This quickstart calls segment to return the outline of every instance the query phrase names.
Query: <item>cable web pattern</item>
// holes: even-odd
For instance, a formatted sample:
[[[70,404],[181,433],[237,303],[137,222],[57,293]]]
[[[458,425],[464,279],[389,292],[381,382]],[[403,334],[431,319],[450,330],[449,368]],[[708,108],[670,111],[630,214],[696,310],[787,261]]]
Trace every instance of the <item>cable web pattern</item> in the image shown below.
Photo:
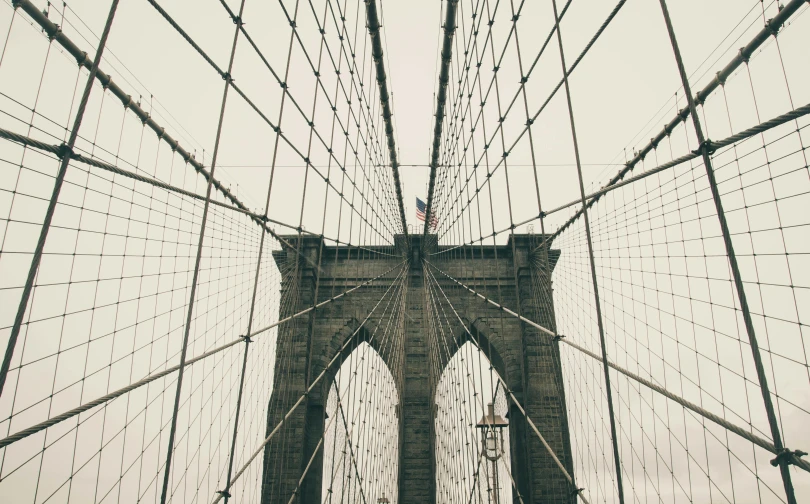
[[[810,304],[810,69],[807,0],[764,0],[709,6],[660,0],[443,0],[425,24],[438,39],[427,164],[400,165],[414,154],[396,121],[393,90],[416,84],[419,75],[391,75],[403,7],[379,0],[208,0],[183,4],[161,0],[89,1],[2,0],[0,9],[0,392],[0,501],[16,502],[466,503],[801,502],[810,496],[810,342],[808,335]],[[426,182],[424,222],[406,222],[415,187]]]

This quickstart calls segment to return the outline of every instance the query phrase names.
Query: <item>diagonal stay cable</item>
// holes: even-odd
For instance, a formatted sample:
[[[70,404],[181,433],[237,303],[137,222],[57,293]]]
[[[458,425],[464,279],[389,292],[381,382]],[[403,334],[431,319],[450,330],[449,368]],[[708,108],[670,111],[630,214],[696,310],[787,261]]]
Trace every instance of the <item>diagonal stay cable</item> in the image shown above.
[[[60,162],[51,197],[44,217],[39,236],[29,269],[25,285],[23,289],[4,357],[0,369],[0,395],[2,393],[23,321],[38,272],[45,245],[62,186],[65,179],[70,158],[62,158]],[[102,56],[118,5],[118,0],[113,0],[111,5],[104,29],[97,48],[96,54],[92,62],[79,105],[74,118],[73,127],[68,141],[65,145],[65,150],[72,151],[75,145],[84,114],[91,94],[95,78],[99,71],[99,66]],[[86,53],[84,59],[88,60]]]
[[[649,380],[642,377],[608,360],[608,366],[634,380],[657,392],[743,438],[777,455],[779,454],[771,442],[746,430],[671,392]],[[561,342],[601,362],[603,357],[596,354],[537,323],[520,315],[478,292],[449,275],[425,259],[423,260],[441,274],[475,296],[499,309],[503,312],[532,326],[549,336],[556,338]],[[789,458],[791,463],[804,470],[810,472],[810,463],[791,452]]]
[[[702,89],[695,94],[694,101],[697,105],[702,105],[710,94],[723,85],[728,78],[760,47],[772,36],[776,36],[779,30],[808,0],[792,0],[781,8],[777,15],[767,22],[765,27],[746,45],[740,49],[737,55]],[[680,123],[686,121],[690,114],[689,107],[686,106],[654,137],[629,161],[618,172],[606,185],[606,187],[617,183],[652,151],[656,148],[663,139],[669,136],[673,129]],[[549,237],[547,241],[552,241],[579,218],[585,209],[580,209]],[[588,202],[588,208],[597,202],[600,195],[596,195],[593,199]]]
[[[507,149],[500,156],[499,160],[491,170],[487,178],[491,177],[505,161],[507,156],[514,150],[520,141],[564,84],[565,75],[558,83],[534,115],[528,119],[524,127]],[[573,63],[567,70],[566,75],[571,75],[576,68],[603,33],[624,5],[626,0],[620,0]],[[494,130],[484,145],[483,151],[475,162],[474,166],[480,165],[494,141],[495,136],[499,134],[505,123],[505,119],[526,83],[521,81],[521,86],[516,93],[503,118],[500,118]],[[462,206],[462,211],[472,203],[469,201]],[[478,189],[480,190],[486,182],[483,182]],[[481,112],[477,117],[483,117]],[[469,184],[470,178],[465,184]]]
[[[125,108],[131,111],[163,141],[175,152],[179,155],[207,180],[211,175],[199,161],[192,154],[187,151],[137,103],[114,82],[111,76],[99,69],[95,76],[102,86],[118,98]],[[92,62],[85,51],[81,50],[72,40],[63,33],[59,26],[51,21],[29,0],[14,0],[14,4],[25,11],[42,29],[45,35],[59,43],[70,55],[74,57],[79,65],[89,70]],[[223,185],[218,180],[214,179],[214,187],[239,208],[248,209],[245,205]]]
[[[497,371],[493,370],[494,375],[503,388],[505,393],[510,397],[537,436],[564,476],[573,487],[573,479],[538,429],[534,422],[514,395],[511,390]],[[469,337],[471,342],[480,350],[483,351],[477,339],[460,316],[442,288],[438,281],[429,269],[425,269],[443,296],[447,304]],[[583,494],[578,488],[575,492],[584,503],[588,504],[588,501]],[[422,260],[427,263],[424,259]]]
[[[137,103],[113,81],[111,76],[99,69],[95,76],[102,86],[119,99],[125,109],[129,110],[145,125],[150,129],[188,164],[207,180],[212,176],[201,162],[197,161],[193,155],[187,151]],[[89,70],[92,62],[86,52],[82,50],[36,7],[28,0],[15,0],[14,5],[23,10],[41,27],[45,35],[59,43],[70,55],[74,57],[79,65]],[[214,177],[213,186],[241,212],[250,216],[258,225],[263,226],[265,220],[291,229],[300,230],[297,227],[253,213],[233,193]],[[75,159],[103,169],[108,169],[115,165],[102,165],[98,159],[81,158],[73,151],[71,155]],[[29,144],[59,154],[60,148],[45,143],[35,144],[32,138]],[[142,180],[130,175],[119,167],[115,167],[118,174],[156,185],[154,179]],[[323,237],[338,244],[356,246],[348,242],[325,236]],[[23,136],[8,132],[16,138],[6,137],[11,140],[23,142],[19,140]],[[370,249],[363,249],[379,254],[385,253]],[[225,206],[212,199],[211,204]],[[197,194],[194,199],[205,199]],[[169,189],[178,193],[178,189]],[[302,233],[311,234],[311,233],[301,230]],[[271,231],[264,226],[269,233]],[[282,243],[287,243],[282,239]]]
[[[155,0],[147,0],[170,25],[195,49],[223,79],[231,81],[231,86],[245,101],[279,136],[295,153],[299,157],[319,175],[325,182],[330,187],[344,200],[361,219],[374,229],[381,238],[385,239],[382,235],[367,219],[324,174],[319,171],[311,162],[308,156],[297,147],[281,130],[280,126],[272,122],[259,108],[234,82],[230,73],[223,71],[202,49]],[[318,133],[313,129],[330,156],[339,167],[343,167],[333,151]],[[361,194],[362,198],[371,206],[365,196]],[[350,179],[350,183],[357,188],[356,183]],[[394,234],[388,227],[384,226],[389,233]],[[372,208],[372,213],[377,214],[376,210]],[[238,24],[242,22],[237,15]]]
[[[719,141],[709,141],[709,147],[716,151],[747,139],[791,121],[810,114],[810,103],[778,116]],[[600,197],[614,190],[675,167],[681,164],[700,157],[700,151],[689,153],[633,176],[605,186],[585,196],[589,206]],[[544,212],[542,216],[534,216],[514,224],[516,228],[565,209],[581,203],[581,199],[577,198]],[[499,235],[512,230],[512,225],[496,230],[486,236],[428,254],[432,256],[446,253],[450,251],[470,245],[479,240]],[[537,252],[550,243],[555,235],[550,235],[532,251]],[[558,235],[563,231],[565,224],[554,233]]]
[[[35,425],[0,440],[0,449],[15,442],[34,434],[116,398],[124,394],[172,373],[180,369],[179,364],[171,367],[103,396]],[[362,287],[370,284],[386,276],[404,263],[403,261],[383,273],[337,295],[246,335],[208,351],[196,357],[187,360],[185,364],[186,367],[218,353],[244,341],[245,338],[251,338],[297,318],[323,306],[346,296]]]
[[[232,486],[237,481],[252,463],[263,451],[266,446],[275,436],[282,426],[290,416],[298,407],[338,360],[342,354],[351,344],[354,337],[365,325],[395,284],[400,284],[404,278],[404,274],[407,268],[407,263],[403,261],[404,266],[400,271],[396,278],[391,283],[384,294],[377,302],[373,308],[338,350],[333,358],[325,365],[323,369],[268,435],[244,464],[240,470],[235,473],[231,482]],[[224,496],[220,492],[213,502],[213,504],[218,503]],[[228,492],[230,488],[225,488],[223,492]]]
[[[89,158],[76,152],[68,152],[60,146],[50,144],[7,130],[0,128],[0,137],[20,144],[54,154],[60,158],[68,154],[71,159],[88,165],[169,191],[201,201],[205,200],[204,196],[166,183],[156,179],[137,174],[101,160]],[[336,243],[358,248],[363,251],[385,256],[394,257],[398,256],[378,250],[344,242],[339,239],[304,231],[299,226],[295,226],[272,219],[251,211],[246,208],[230,205],[226,203],[211,199],[210,204],[247,215],[260,225],[264,230],[280,242],[296,252],[307,263],[320,270],[320,267],[309,258],[303,255],[299,250],[266,224],[264,221],[290,228],[311,236],[321,236],[325,239]]]

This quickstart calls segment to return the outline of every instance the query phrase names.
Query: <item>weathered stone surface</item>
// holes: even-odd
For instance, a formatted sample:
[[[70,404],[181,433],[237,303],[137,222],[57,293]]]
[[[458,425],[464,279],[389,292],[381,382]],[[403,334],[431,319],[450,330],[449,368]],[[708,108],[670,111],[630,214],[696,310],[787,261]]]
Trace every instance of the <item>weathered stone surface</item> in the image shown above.
[[[409,248],[403,236],[397,236],[397,247],[378,248],[396,257],[343,247],[327,247],[316,237],[301,237],[300,255],[289,249],[273,254],[283,275],[282,296],[293,300],[284,313],[298,312],[403,263],[407,257],[404,328],[391,328],[382,306],[360,327],[398,273],[399,267],[388,277],[282,326],[279,331],[275,387],[268,412],[268,432],[273,429],[356,331],[359,337],[345,349],[320,383],[287,419],[266,449],[262,496],[263,504],[288,503],[323,433],[325,404],[331,378],[359,341],[367,341],[380,355],[394,375],[400,399],[399,503],[435,503],[434,437],[435,389],[440,377],[432,375],[431,359],[423,288],[432,272],[465,324],[559,458],[570,470],[571,456],[558,347],[552,338],[471,295],[424,263],[423,258],[480,293],[552,330],[555,324],[548,263],[553,267],[559,251],[532,253],[543,237],[532,235],[514,235],[505,246],[460,247],[441,253],[430,235],[423,247],[420,236],[412,236]],[[571,488],[515,404],[509,403],[512,473],[525,503],[572,502]],[[320,504],[323,460],[318,452],[294,502]],[[444,348],[457,349],[471,337],[456,320]],[[452,351],[438,357],[442,368],[452,357]],[[300,237],[288,237],[290,243],[297,244]],[[515,491],[513,502],[520,502]]]

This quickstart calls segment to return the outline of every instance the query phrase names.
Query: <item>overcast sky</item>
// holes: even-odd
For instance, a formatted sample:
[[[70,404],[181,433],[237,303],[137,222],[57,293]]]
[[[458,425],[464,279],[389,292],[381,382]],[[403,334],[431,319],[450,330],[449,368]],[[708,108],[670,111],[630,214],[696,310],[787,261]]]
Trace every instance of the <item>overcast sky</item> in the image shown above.
[[[656,185],[687,180],[690,166],[683,166],[617,192],[594,208],[594,229],[610,355],[621,364],[668,387],[769,438],[751,362],[714,214],[701,181],[685,183],[676,223]],[[806,150],[807,118],[716,157],[728,176],[727,204],[739,211],[730,220],[756,320],[789,447],[808,450],[807,425],[810,414],[807,329],[810,281]],[[629,0],[569,79],[586,192],[600,187],[686,104],[658,0]],[[218,75],[145,0],[121,0],[101,67],[183,146],[210,168],[224,84]],[[338,222],[335,190],[327,201],[324,181],[330,156],[314,142],[311,169],[286,145],[274,151],[275,132],[236,92],[229,93],[215,175],[252,209],[263,212],[273,157],[277,156],[269,216],[295,228],[300,220],[308,230],[332,237],[345,230],[347,218]],[[437,0],[379,1],[388,84],[391,91],[407,221],[415,227],[415,197],[426,199],[444,4]],[[694,491],[738,488],[737,502],[777,501],[781,495],[779,476],[765,461],[767,454],[729,440],[742,460],[731,461],[722,433],[708,430],[694,418],[666,416],[664,424],[676,439],[644,439],[656,424],[653,415],[637,419],[636,411],[662,412],[652,399],[622,380],[623,444],[631,473],[649,483],[658,448],[680,449],[703,437],[702,455],[683,453],[679,484],[695,473]],[[63,139],[84,80],[77,79],[75,61],[58,47],[49,56],[47,40],[18,13],[12,30],[10,0],[0,3],[0,36],[9,33],[0,65],[1,127],[57,144]],[[509,187],[502,168],[486,190],[495,202],[480,234],[509,226],[509,203],[516,223],[538,215],[535,178],[545,210],[580,197],[565,93],[560,89],[533,125],[537,171],[533,174],[526,136],[520,137],[527,116],[520,98],[503,124],[505,146],[521,138],[509,156]],[[805,5],[780,34],[778,45],[771,39],[700,110],[707,136],[715,141],[810,102],[810,18]],[[776,1],[671,0],[669,8],[693,91],[703,88],[779,10]],[[201,193],[206,187],[181,167],[129,113],[96,86],[82,128],[81,150]],[[595,497],[611,500],[610,461],[593,454],[607,447],[598,365],[579,354],[565,354],[564,365],[577,446],[578,470]],[[555,272],[555,301],[560,332],[596,352],[599,348],[582,222],[554,242],[564,252]],[[218,0],[161,0],[162,5],[222,70],[227,67],[235,26]],[[283,80],[292,36],[290,26],[278,2],[247,0],[243,17],[246,29],[274,70]],[[275,78],[241,36],[231,73],[237,85],[274,124],[278,121],[282,92]],[[2,242],[0,261],[2,335],[8,334],[38,228],[32,227]],[[49,8],[48,15],[82,49],[92,54],[107,15],[106,2],[76,0]],[[570,66],[614,7],[615,1],[575,0],[561,25],[566,61]],[[525,0],[517,27],[524,69],[530,65],[554,23],[551,1]],[[242,281],[240,299],[225,288],[214,291],[209,326],[197,328],[202,335],[228,324],[215,338],[237,337],[243,329],[250,283]],[[361,2],[346,2],[346,23],[367,99],[376,107],[376,93]],[[557,42],[553,38],[526,85],[528,114],[535,114],[562,77]],[[39,283],[58,278],[64,293],[40,296],[33,319],[51,310],[55,321],[67,318],[68,300],[89,299],[68,287],[73,265],[46,261]],[[305,113],[310,115],[317,82],[298,40],[293,40],[287,88]],[[297,30],[312,62],[316,65],[320,39],[315,20],[324,18],[324,2],[283,2],[292,17],[298,4]],[[505,107],[520,90],[516,46],[510,41],[498,77],[500,101]],[[689,125],[636,169],[647,169],[697,148]],[[453,114],[461,48],[472,28],[471,1],[461,1],[448,108]],[[495,16],[491,37],[497,53],[504,47],[515,2],[484,2]],[[309,128],[287,100],[281,129],[298,150],[306,153]],[[2,175],[4,204],[15,190],[48,199],[51,182]],[[41,219],[43,204],[17,201],[2,207],[4,220]],[[253,250],[255,237],[234,225],[216,239],[234,251]],[[314,127],[328,139],[332,113],[319,90]],[[390,229],[359,236],[357,226],[345,241],[384,245],[392,240]],[[277,313],[278,276],[270,273],[264,317],[271,322]],[[44,401],[53,385],[48,377],[34,377],[35,393],[24,389],[21,400]],[[483,108],[488,137],[498,123],[498,101],[492,94]],[[392,225],[398,216],[366,190],[372,208],[387,212],[379,228]],[[341,57],[331,14],[324,19],[332,57]],[[0,155],[16,170],[19,147],[3,140]],[[324,52],[322,80],[326,89],[335,89],[335,71]],[[26,154],[27,168],[54,171],[53,161]],[[492,58],[484,57],[479,77],[486,87],[493,79]],[[547,230],[555,230],[575,209],[567,209],[546,219]],[[30,351],[48,354],[63,345],[43,338]],[[689,455],[701,467],[722,468],[705,478],[689,464]],[[659,493],[679,499],[689,492],[674,486]],[[490,163],[495,166],[503,150],[498,137]],[[658,447],[640,456],[633,450],[646,442]],[[452,245],[459,235],[458,225],[441,240]],[[83,212],[71,229],[93,225]],[[808,477],[797,474],[796,488],[808,489]],[[707,365],[718,378],[701,384]],[[253,442],[263,434],[260,420],[252,429]],[[755,461],[764,485],[747,470]],[[736,183],[747,188],[741,204],[735,191]],[[439,214],[440,225],[450,225],[453,214]],[[63,331],[84,338],[92,324],[85,330]],[[754,176],[772,184],[755,187]],[[48,245],[64,245],[58,234]],[[85,400],[105,391],[101,384]],[[85,244],[72,237],[73,251]],[[751,234],[764,227],[775,234]],[[11,408],[6,394],[0,408]],[[337,106],[345,123],[346,106]],[[176,272],[192,266],[175,263]],[[238,0],[226,0],[237,11]]]

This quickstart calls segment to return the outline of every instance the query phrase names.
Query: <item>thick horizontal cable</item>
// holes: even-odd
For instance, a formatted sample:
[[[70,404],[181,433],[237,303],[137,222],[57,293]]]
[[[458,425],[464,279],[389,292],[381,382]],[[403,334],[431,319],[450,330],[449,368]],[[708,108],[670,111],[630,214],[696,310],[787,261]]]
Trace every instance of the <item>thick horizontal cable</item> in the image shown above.
[[[751,55],[772,36],[776,36],[777,32],[800,7],[809,0],[792,0],[781,8],[777,15],[767,21],[766,25],[750,42],[740,49],[737,55],[702,89],[696,93],[694,100],[696,104],[703,104],[709,95],[719,87],[723,85],[739,66],[748,61]],[[606,187],[617,183],[652,151],[656,148],[659,143],[670,134],[679,123],[686,121],[690,114],[688,106],[680,110],[675,117],[630,160],[621,169],[606,185]],[[579,218],[583,214],[583,209],[581,209],[571,217],[550,237],[552,241]],[[593,199],[587,203],[588,209],[599,200],[599,194]]]
[[[306,257],[296,248],[262,221],[266,221],[284,227],[301,232],[306,235],[322,237],[324,239],[372,253],[394,257],[399,256],[342,241],[328,236],[306,231],[296,226],[289,224],[255,213],[244,207],[235,206],[211,199],[210,204],[247,215],[281,243],[296,251],[308,264],[322,271],[312,260]],[[101,160],[89,158],[74,151],[69,153],[72,159],[134,180],[152,185],[156,187],[202,201],[206,197],[166,183],[154,178],[137,174]],[[63,147],[44,142],[7,130],[0,128],[0,137],[20,144],[54,154],[61,159],[68,152]]]
[[[75,416],[114,399],[124,394],[179,370],[182,366],[177,365],[143,379],[56,416],[0,440],[0,449]],[[187,367],[206,358],[219,353],[237,344],[297,318],[323,306],[339,299],[387,275],[402,265],[403,261],[383,273],[339,294],[260,329],[250,333],[186,361],[183,367]]]
[[[351,344],[354,337],[365,325],[395,284],[399,283],[407,266],[407,262],[403,261],[405,267],[391,283],[386,291],[374,307],[348,338],[309,386],[277,424],[241,468],[233,477],[231,484],[235,483],[264,449],[266,445],[270,442],[286,421],[304,400],[337,361],[343,353]],[[224,493],[219,493],[211,504],[217,504],[223,497]],[[222,491],[226,493],[231,489],[227,488]]]
[[[786,113],[717,142],[708,141],[707,145],[712,152],[749,138],[785,123],[810,114],[810,103],[792,111]],[[586,200],[593,200],[613,190],[661,172],[701,156],[701,151],[694,151],[685,155],[629,178],[606,186],[586,196]],[[548,215],[580,203],[581,199],[577,199],[545,212],[544,216]],[[563,230],[557,231],[547,239],[550,241]],[[540,249],[544,244],[542,244],[534,250]]]
[[[786,451],[784,455],[778,452],[773,443],[746,430],[676,395],[648,380],[608,360],[608,366],[643,385],[659,393],[707,419],[778,456],[788,456],[790,463],[810,473],[810,463],[799,456],[800,450],[792,451]],[[506,313],[536,328],[546,334],[602,363],[602,357],[570,341],[564,337],[545,327],[518,314],[476,291],[438,268],[427,260],[423,259],[425,263],[432,267],[438,272],[472,294],[491,304]]]
[[[66,153],[73,160],[142,182],[204,202],[206,198],[198,194],[176,187],[153,178],[143,176],[102,161],[71,152],[61,146],[52,145],[0,128],[0,137],[30,147],[53,153],[61,160]],[[280,242],[292,249],[311,266],[322,272],[321,268],[311,259],[306,257],[300,250],[294,247],[285,239],[265,224],[260,223],[264,230]],[[257,222],[264,220],[263,216],[251,212],[247,209],[233,206],[211,199],[209,203],[237,212],[244,213]],[[278,224],[284,224],[273,221]]]
[[[96,75],[97,80],[108,90],[119,99],[125,109],[129,109],[162,140],[207,180],[211,177],[203,164],[196,160],[194,156],[187,151],[161,126],[126,93],[113,81],[111,76],[99,69]],[[57,41],[70,55],[74,57],[79,65],[89,69],[92,62],[86,52],[81,50],[72,40],[63,33],[60,27],[51,21],[35,6],[28,0],[14,0],[12,5],[23,9],[43,30],[49,39]],[[223,194],[240,211],[250,216],[259,226],[264,226],[263,217],[249,211],[248,207],[244,204],[219,181],[215,178],[212,183],[215,188]],[[236,85],[232,83],[233,89],[249,103],[264,119],[272,128],[276,128],[243,93]],[[224,77],[224,72],[203,53],[200,54]],[[304,155],[293,146],[285,136],[285,141],[305,160]],[[299,228],[279,222],[275,223],[294,229]],[[340,192],[329,182],[330,186],[336,191]],[[327,238],[331,241],[340,242],[331,238]]]
[[[372,55],[375,65],[377,81],[379,88],[380,98],[391,165],[403,232],[407,236],[407,227],[400,178],[394,134],[391,109],[387,83],[387,78],[384,66],[382,45],[380,34],[380,27],[375,0],[365,0],[368,29],[372,43]]]
[[[386,239],[367,219],[345,196],[331,181],[312,164],[308,156],[296,146],[292,142],[281,130],[280,126],[273,123],[245,93],[233,82],[232,76],[225,72],[208,56],[164,9],[154,0],[147,0],[158,12],[209,64],[222,78],[230,81],[231,86],[260,117],[266,123],[273,129],[307,166],[311,167],[352,209],[360,219],[370,226],[381,238]],[[315,135],[341,170],[345,172],[343,165],[326,142],[317,131],[313,128]],[[354,180],[347,177],[352,186],[360,191],[361,198],[369,204],[370,210],[381,222],[385,221],[377,213]],[[393,237],[394,233],[388,226],[383,226]],[[242,20],[231,15],[235,22],[241,24]],[[283,87],[287,87],[286,83],[282,83]],[[311,126],[312,120],[307,119]],[[348,131],[344,131],[348,136]]]
[[[423,233],[427,235],[433,213],[432,209],[437,168],[439,161],[441,136],[445,114],[447,87],[449,80],[449,69],[452,58],[452,44],[456,28],[455,23],[458,0],[448,0],[446,4],[446,15],[443,30],[444,30],[443,43],[441,51],[441,65],[439,79],[439,87],[436,104],[436,109],[431,156],[428,192]]]
[[[776,117],[716,142],[709,141],[708,145],[711,150],[715,151],[747,139],[793,120],[810,115],[810,103],[794,110]],[[692,152],[631,177],[608,185],[587,195],[585,199],[591,201],[614,190],[677,166],[701,156],[700,152]],[[501,229],[494,231],[490,234],[471,241],[429,254],[430,255],[438,255],[472,244],[476,241],[482,241],[487,238],[493,237],[552,214],[578,204],[582,201],[578,198],[542,213],[542,216],[534,216]],[[562,228],[547,238],[532,251],[537,252],[550,243],[563,230]]]
[[[118,98],[125,108],[130,110],[147,126],[174,151],[176,152],[199,173],[208,181],[210,174],[200,162],[195,159],[193,155],[188,152],[145,111],[133,100],[131,95],[127,94],[113,81],[111,76],[99,69],[96,74],[96,78],[102,85],[106,89]],[[12,4],[16,7],[22,8],[43,30],[49,39],[57,41],[70,55],[74,57],[79,65],[88,69],[91,67],[92,61],[86,52],[81,50],[62,31],[60,27],[51,21],[35,6],[28,0],[13,0]],[[246,206],[215,178],[212,185],[218,190],[238,208],[247,210]]]
[[[205,200],[204,196],[166,183],[156,179],[137,174],[101,160],[87,157],[74,151],[70,152],[62,145],[53,145],[4,129],[0,128],[0,137],[25,146],[54,154],[60,159],[67,155],[73,160],[111,172],[137,181],[147,183],[156,187],[183,195],[198,200]],[[261,218],[261,216],[249,210],[211,199],[210,203],[218,206],[256,218]]]

